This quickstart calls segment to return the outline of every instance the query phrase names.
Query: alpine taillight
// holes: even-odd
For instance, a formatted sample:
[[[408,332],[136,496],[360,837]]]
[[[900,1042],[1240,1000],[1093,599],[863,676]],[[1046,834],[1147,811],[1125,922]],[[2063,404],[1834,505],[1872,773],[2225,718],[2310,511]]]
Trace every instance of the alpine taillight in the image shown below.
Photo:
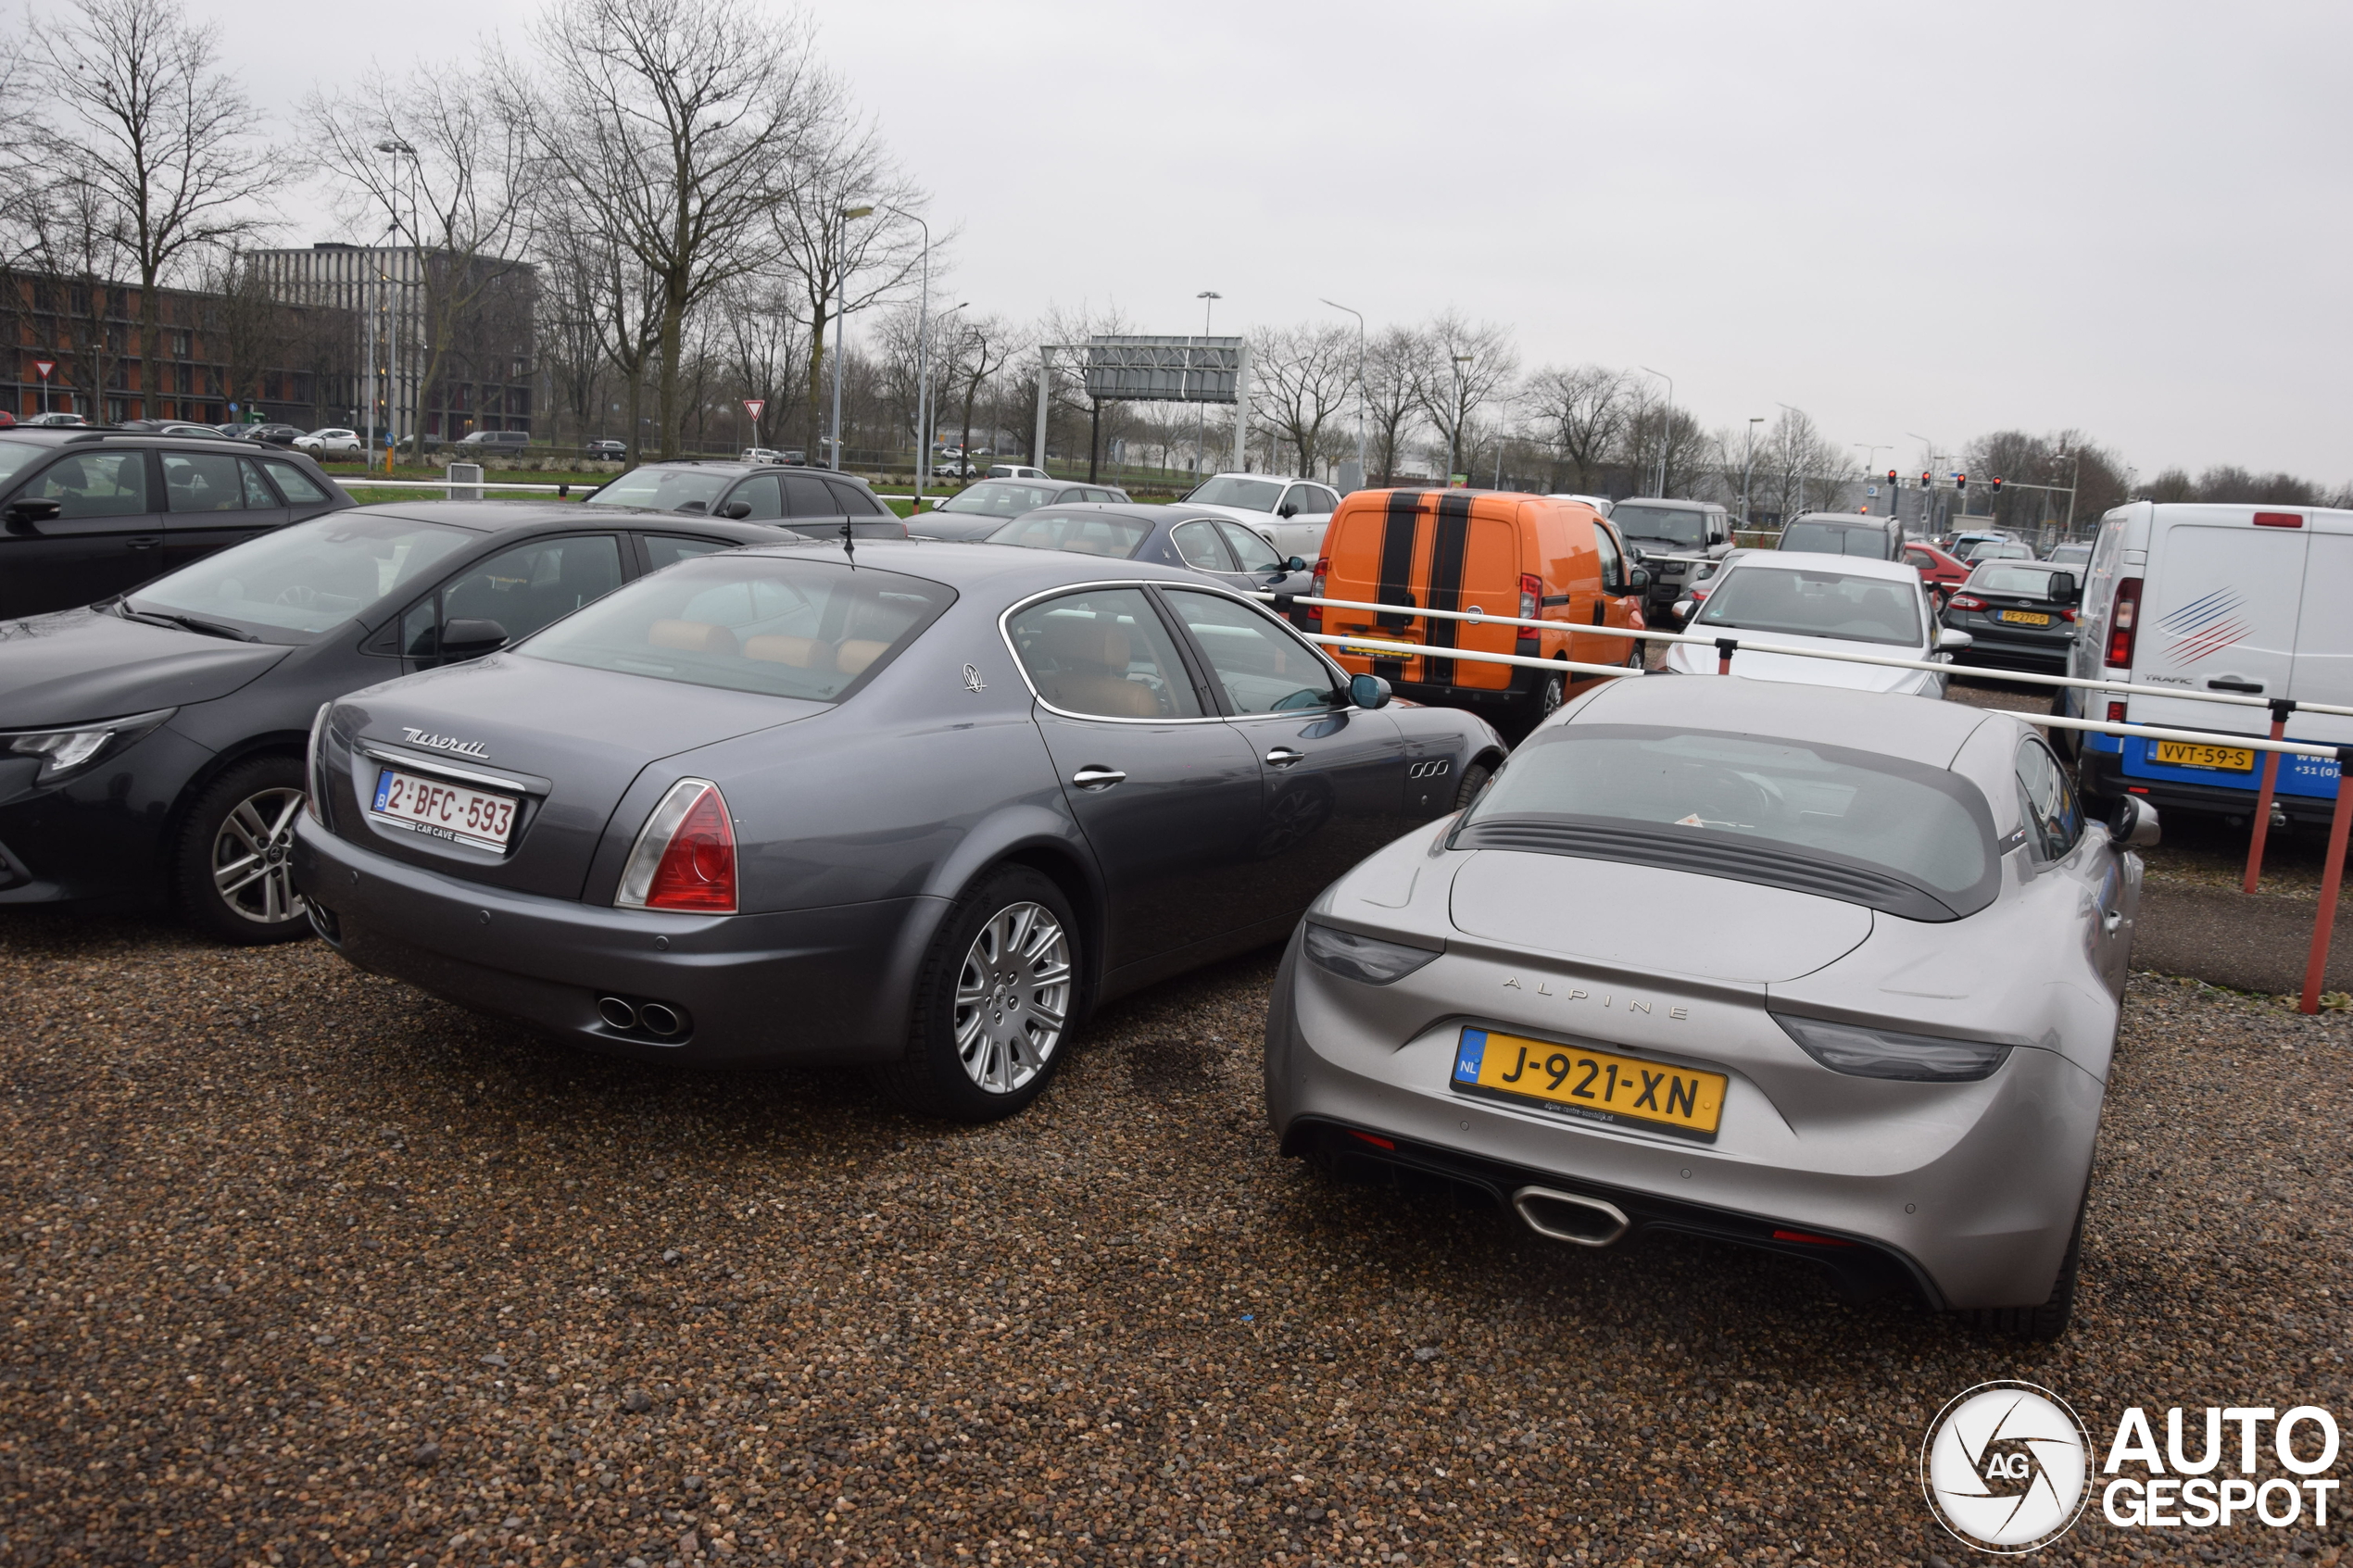
[[[1519,596],[1518,619],[1534,620],[1539,618],[1542,596],[1542,581],[1538,575],[1523,573],[1518,578]]]
[[[736,907],[736,851],[730,815],[718,786],[707,781],[687,779],[674,783],[649,816],[630,854],[615,898],[616,906],[701,913],[733,913]]]
[[[2120,581],[2110,611],[2108,639],[2105,661],[2108,666],[2130,668],[2133,659],[2137,615],[2144,581],[2138,577],[2126,577]]]
[[[1948,601],[1950,608],[1971,611],[1982,610],[1987,608],[1985,601],[1969,595],[1955,595]]]

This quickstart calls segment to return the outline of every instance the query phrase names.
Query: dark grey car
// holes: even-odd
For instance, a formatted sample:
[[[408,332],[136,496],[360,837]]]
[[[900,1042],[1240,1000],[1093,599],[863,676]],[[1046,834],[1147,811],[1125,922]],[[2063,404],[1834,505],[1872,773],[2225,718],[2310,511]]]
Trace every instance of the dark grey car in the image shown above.
[[[587,506],[686,513],[770,524],[812,536],[838,536],[846,526],[859,538],[904,538],[908,529],[863,481],[850,475],[770,464],[691,460],[647,464],[621,474],[584,498]]]
[[[989,479],[972,484],[933,509],[909,521],[910,533],[941,540],[972,541],[987,539],[1010,520],[1047,506],[1066,503],[1128,502],[1126,492],[1113,486],[1051,479]]]
[[[1023,516],[988,536],[989,543],[1181,567],[1242,592],[1293,596],[1313,595],[1314,577],[1307,562],[1296,557],[1282,560],[1254,530],[1225,517],[1189,514],[1183,506],[1061,504]],[[1293,618],[1303,624],[1303,610]]]
[[[1367,854],[1474,792],[1504,750],[1491,728],[1463,712],[1395,704],[1370,676],[1355,680],[1256,604],[1174,569],[1041,551],[913,541],[856,547],[810,542],[689,560],[628,587],[511,650],[361,691],[323,709],[311,749],[317,819],[299,825],[295,873],[323,935],[357,964],[608,1052],[698,1061],[865,1064],[911,1107],[968,1121],[1010,1115],[1043,1089],[1071,1029],[1101,1001],[1224,955],[1279,940],[1327,883]]]

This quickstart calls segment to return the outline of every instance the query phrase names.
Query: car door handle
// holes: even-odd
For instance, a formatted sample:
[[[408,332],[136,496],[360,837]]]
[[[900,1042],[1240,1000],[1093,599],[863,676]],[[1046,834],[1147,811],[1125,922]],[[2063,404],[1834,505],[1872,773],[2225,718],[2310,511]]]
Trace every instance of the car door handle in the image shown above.
[[[1279,746],[1267,751],[1265,758],[1266,764],[1278,769],[1287,769],[1304,759],[1305,754],[1295,749]]]
[[[1088,765],[1076,771],[1072,777],[1072,783],[1080,789],[1093,791],[1107,789],[1124,781],[1126,775],[1123,771],[1098,765]]]
[[[2236,677],[2225,676],[2211,679],[2207,683],[2208,689],[2250,695],[2259,695],[2265,690],[2263,683],[2248,682]]]
[[[2103,912],[2102,922],[2104,932],[2113,935],[2122,923],[2123,916],[2120,910],[2108,910]]]
[[[143,550],[159,547],[163,542],[163,535],[145,535],[132,537],[127,540],[127,547],[135,550]]]

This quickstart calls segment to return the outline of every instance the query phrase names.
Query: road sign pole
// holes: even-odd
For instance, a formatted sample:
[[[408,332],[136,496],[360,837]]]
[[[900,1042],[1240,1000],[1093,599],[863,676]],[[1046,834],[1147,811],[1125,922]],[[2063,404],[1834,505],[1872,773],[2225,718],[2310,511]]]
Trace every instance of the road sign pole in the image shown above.
[[[2324,978],[2347,846],[2348,830],[2353,828],[2353,788],[2348,788],[2348,776],[2353,774],[2353,746],[2339,747],[2337,788],[2313,934],[2299,1010],[2306,1014],[2317,1014]]]
[[[51,377],[56,366],[55,360],[39,359],[34,362],[41,384],[39,400],[41,413],[45,416],[48,411],[47,395]]]
[[[2257,892],[2273,799],[2280,753],[2273,751],[2265,753],[2257,808],[2254,815],[2249,850],[2243,881],[2243,892],[2249,894]],[[2295,708],[2294,698],[2273,698],[2271,703],[2272,721],[2270,739],[2284,740],[2287,716]]]

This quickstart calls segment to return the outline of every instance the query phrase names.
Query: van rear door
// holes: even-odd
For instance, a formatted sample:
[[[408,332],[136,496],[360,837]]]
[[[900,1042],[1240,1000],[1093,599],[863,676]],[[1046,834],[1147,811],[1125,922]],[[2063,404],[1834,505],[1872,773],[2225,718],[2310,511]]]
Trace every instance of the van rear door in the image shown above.
[[[2147,552],[2133,674],[2133,683],[2266,697],[2291,695],[2292,667],[2303,605],[2309,531],[2304,516],[2236,506],[2179,506],[2156,508]],[[2133,722],[2246,734],[2269,734],[2266,709],[2134,696],[2128,713]],[[2294,527],[2264,521],[2293,516]],[[2209,775],[2196,782],[2225,783]]]
[[[1510,618],[1520,614],[1520,532],[1508,504],[1459,491],[1441,495],[1432,536],[1427,608],[1484,612]],[[1507,655],[1513,654],[1517,633],[1512,626],[1429,619],[1424,646],[1433,650],[1449,647]],[[1428,657],[1423,680],[1434,684],[1500,691],[1510,686],[1513,666]]]
[[[2308,538],[2300,614],[2288,696],[2301,702],[2353,707],[2353,513],[2314,510],[2304,513]],[[2289,732],[2294,738],[2333,744],[2353,744],[2353,718],[2305,713],[2292,718]]]

